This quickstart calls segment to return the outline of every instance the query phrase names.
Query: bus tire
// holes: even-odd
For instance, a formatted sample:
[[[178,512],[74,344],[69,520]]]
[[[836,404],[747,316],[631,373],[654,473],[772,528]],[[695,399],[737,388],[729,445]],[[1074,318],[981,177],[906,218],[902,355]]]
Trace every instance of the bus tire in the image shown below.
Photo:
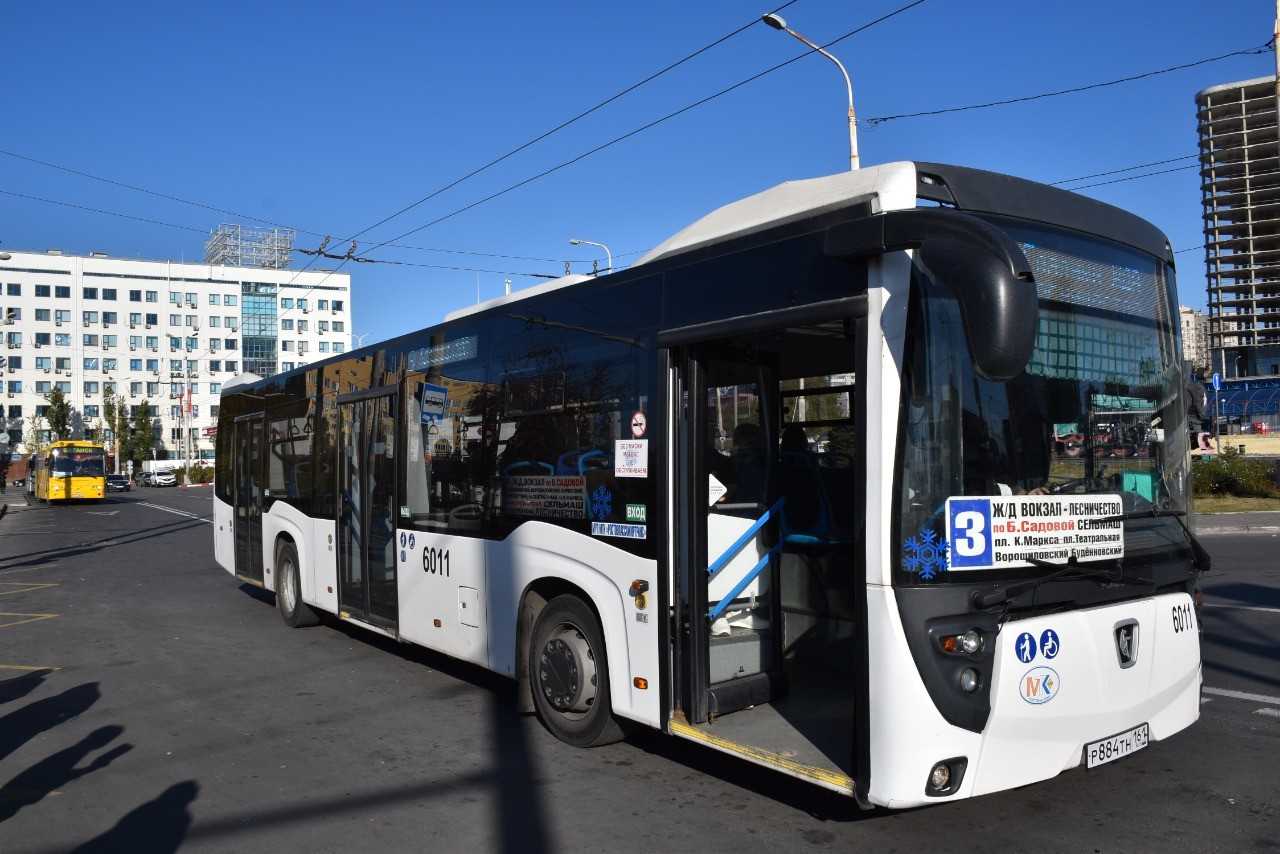
[[[276,598],[277,606],[284,621],[288,626],[296,628],[318,625],[319,619],[315,611],[301,599],[299,563],[295,546],[287,540],[282,540],[278,545],[275,558],[276,576]]]
[[[534,625],[529,648],[528,672],[533,700],[539,718],[547,729],[560,740],[577,747],[599,746],[622,740],[624,732],[612,713],[606,650],[599,622],[593,610],[577,596],[565,594],[553,598],[540,612]]]

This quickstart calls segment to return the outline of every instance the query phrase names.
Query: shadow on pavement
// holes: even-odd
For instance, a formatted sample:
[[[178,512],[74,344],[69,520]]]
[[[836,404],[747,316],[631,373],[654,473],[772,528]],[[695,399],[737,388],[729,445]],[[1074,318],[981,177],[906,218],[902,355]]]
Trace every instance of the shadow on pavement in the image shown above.
[[[788,776],[778,771],[763,767],[701,745],[652,730],[644,730],[632,734],[627,741],[645,752],[679,766],[725,781],[755,794],[825,821],[852,822],[887,816],[889,812],[882,809],[862,810],[853,799]]]
[[[1226,583],[1203,585],[1202,590],[1206,595],[1223,599],[1227,599],[1244,604],[1262,607],[1280,607],[1280,588],[1244,582],[1230,582]]]
[[[22,698],[41,685],[44,681],[53,671],[48,669],[44,669],[26,673],[20,676],[0,681],[0,705]]]
[[[189,780],[171,786],[156,798],[141,805],[124,816],[110,830],[74,849],[75,854],[104,854],[108,852],[129,852],[133,854],[166,854],[177,851],[191,826],[192,818],[189,807],[199,794],[199,786],[195,781]]]
[[[100,699],[99,682],[89,682],[74,687],[54,696],[33,702],[0,718],[0,759],[5,758],[35,736],[80,715]]]
[[[34,805],[56,790],[75,780],[106,767],[113,761],[132,749],[131,744],[122,744],[100,755],[84,768],[75,767],[92,752],[106,746],[124,732],[124,728],[116,724],[99,728],[83,738],[79,743],[53,754],[29,767],[0,788],[0,824],[9,819],[25,807]]]
[[[538,777],[536,763],[530,749],[528,730],[532,723],[518,713],[513,684],[508,690],[490,692],[489,703],[491,729],[494,737],[492,754],[496,762],[495,785],[500,836],[500,850],[504,852],[526,852],[537,854],[554,850],[545,818],[543,783]]]
[[[119,532],[97,540],[49,549],[8,556],[0,558],[0,573],[6,570],[39,565],[53,561],[97,552],[107,548],[134,543],[178,532],[206,524],[204,520],[184,520],[174,523],[168,523],[134,532]]]
[[[242,583],[238,589],[246,595],[262,603],[275,607],[276,602],[274,593],[247,583]]]

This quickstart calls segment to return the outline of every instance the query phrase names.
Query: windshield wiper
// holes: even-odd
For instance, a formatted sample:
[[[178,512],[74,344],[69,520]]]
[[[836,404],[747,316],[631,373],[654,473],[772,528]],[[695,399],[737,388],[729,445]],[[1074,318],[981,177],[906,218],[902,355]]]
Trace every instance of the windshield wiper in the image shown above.
[[[1028,581],[993,590],[986,593],[975,591],[970,599],[975,610],[982,610],[1008,602],[1020,595],[1034,590],[1051,580],[1071,580],[1091,578],[1102,578],[1115,581],[1124,580],[1121,566],[1117,563],[1115,570],[1089,569],[1082,569],[1078,563],[1069,562],[1065,565],[1053,563],[1032,558],[1024,558],[1026,562],[1039,568],[1054,569],[1051,573]]]
[[[1152,518],[1174,518],[1187,536],[1193,556],[1193,562],[1197,570],[1201,572],[1210,572],[1212,561],[1210,555],[1184,521],[1186,511],[1174,509],[1161,509],[1153,508],[1149,511],[1133,511],[1099,518],[1095,520],[1091,520],[1091,524],[1095,524],[1147,519]]]

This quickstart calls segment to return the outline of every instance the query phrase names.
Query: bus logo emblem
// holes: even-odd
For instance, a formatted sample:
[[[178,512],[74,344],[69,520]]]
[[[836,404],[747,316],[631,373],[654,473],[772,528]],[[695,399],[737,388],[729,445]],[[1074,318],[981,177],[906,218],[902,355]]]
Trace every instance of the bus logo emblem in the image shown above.
[[[1136,662],[1136,656],[1138,644],[1138,625],[1136,620],[1128,620],[1116,626],[1115,631],[1115,639],[1119,664],[1122,669],[1132,667]]]
[[[1020,695],[1025,702],[1035,705],[1041,705],[1047,703],[1057,696],[1060,689],[1059,675],[1051,668],[1040,666],[1030,669],[1022,678],[1019,685]]]

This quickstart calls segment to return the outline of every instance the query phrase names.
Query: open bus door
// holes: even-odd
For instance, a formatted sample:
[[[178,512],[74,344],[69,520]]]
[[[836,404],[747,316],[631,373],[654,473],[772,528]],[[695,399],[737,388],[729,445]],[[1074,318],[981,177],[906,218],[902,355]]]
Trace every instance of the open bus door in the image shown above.
[[[673,639],[675,680],[670,732],[852,795],[866,760],[866,602],[863,523],[863,382],[859,371],[864,343],[862,301],[849,299],[846,316],[793,312],[760,328],[728,327],[714,337],[666,336],[673,367],[673,480],[669,497],[676,521],[674,592],[677,620]]]

